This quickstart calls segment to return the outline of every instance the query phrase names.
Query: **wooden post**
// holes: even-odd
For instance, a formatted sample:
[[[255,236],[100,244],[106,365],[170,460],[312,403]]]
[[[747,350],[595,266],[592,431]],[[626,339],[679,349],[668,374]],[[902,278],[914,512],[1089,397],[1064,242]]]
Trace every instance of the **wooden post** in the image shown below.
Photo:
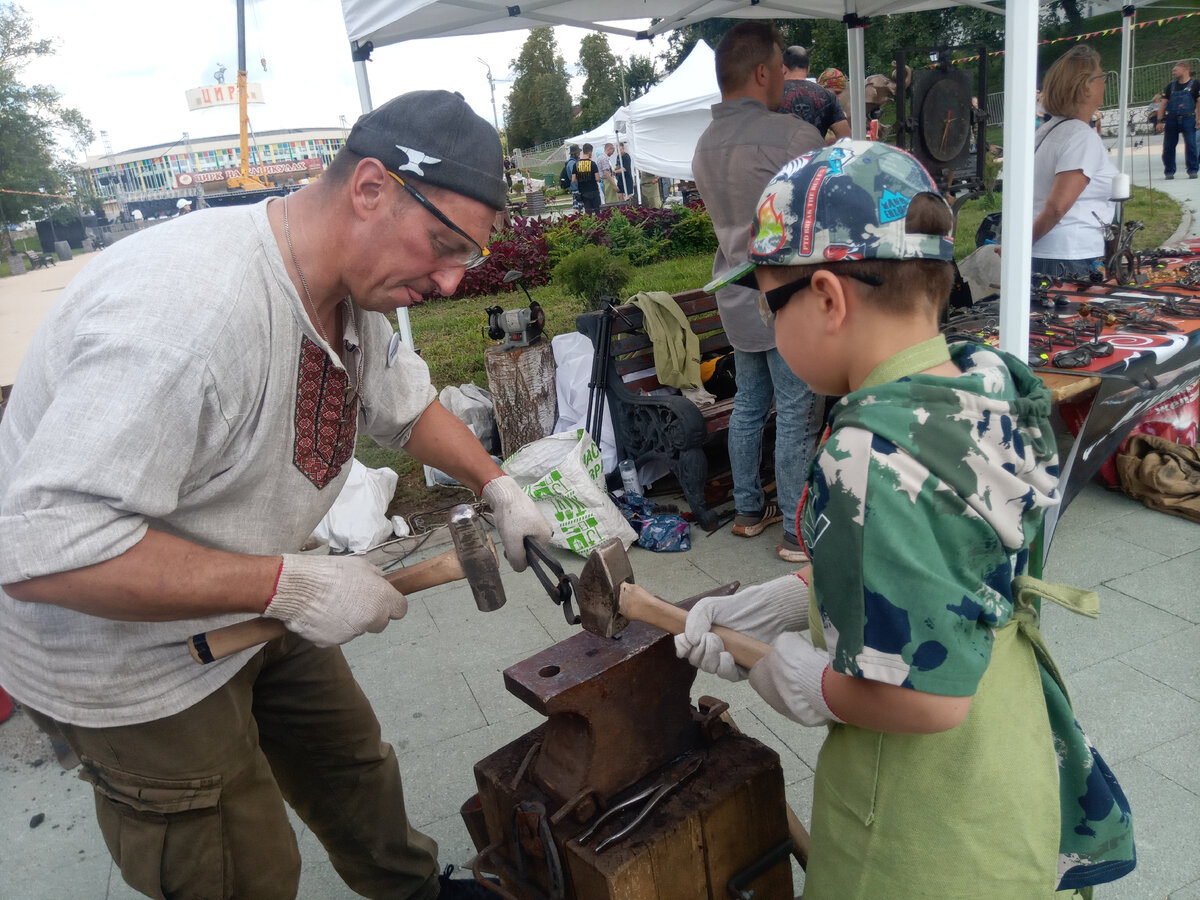
[[[549,339],[539,338],[528,347],[503,350],[496,345],[485,350],[485,364],[501,446],[501,456],[506,459],[526,444],[551,434],[557,417],[557,401],[555,383],[556,368]]]

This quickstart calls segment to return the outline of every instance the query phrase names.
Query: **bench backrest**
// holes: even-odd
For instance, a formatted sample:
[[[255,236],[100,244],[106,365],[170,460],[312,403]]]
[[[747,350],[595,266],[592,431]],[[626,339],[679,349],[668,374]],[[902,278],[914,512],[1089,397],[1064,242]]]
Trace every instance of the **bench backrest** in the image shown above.
[[[611,362],[609,367],[633,392],[646,393],[661,387],[654,368],[653,343],[643,328],[642,313],[637,307],[626,304],[615,307],[608,350]],[[722,325],[714,296],[701,290],[695,290],[673,295],[688,320],[692,331],[700,340],[701,356],[729,349],[729,342]],[[600,316],[602,313],[588,313],[583,316]]]

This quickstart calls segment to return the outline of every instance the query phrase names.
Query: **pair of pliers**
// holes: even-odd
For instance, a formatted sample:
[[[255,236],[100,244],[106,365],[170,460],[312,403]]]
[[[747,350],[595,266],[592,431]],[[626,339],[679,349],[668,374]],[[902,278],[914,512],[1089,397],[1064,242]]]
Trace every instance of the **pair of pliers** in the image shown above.
[[[669,794],[676,789],[699,769],[702,763],[702,757],[687,755],[671,764],[661,777],[645,789],[610,808],[586,829],[576,840],[581,845],[587,842],[599,827],[618,813],[630,808],[643,801],[645,805],[629,824],[597,845],[595,852],[600,853],[635,830],[658,804]]]

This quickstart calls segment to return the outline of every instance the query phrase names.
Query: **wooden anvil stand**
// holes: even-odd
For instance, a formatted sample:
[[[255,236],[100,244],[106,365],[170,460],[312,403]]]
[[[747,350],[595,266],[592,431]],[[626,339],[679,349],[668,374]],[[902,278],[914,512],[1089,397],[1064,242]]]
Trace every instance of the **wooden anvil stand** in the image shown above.
[[[478,852],[472,868],[500,876],[503,896],[525,900],[637,900],[713,900],[730,896],[730,885],[762,900],[793,897],[783,779],[778,754],[752,738],[732,732],[720,718],[727,705],[705,697],[694,710],[688,697],[696,670],[675,656],[672,637],[661,630],[635,621],[614,639],[581,632],[504,671],[507,689],[549,718],[545,723],[475,764],[478,792],[461,811]],[[677,771],[679,758],[701,760],[695,774],[673,787],[632,832],[599,853],[595,848],[638,816],[642,802],[612,817],[582,847],[578,839],[604,810]]]

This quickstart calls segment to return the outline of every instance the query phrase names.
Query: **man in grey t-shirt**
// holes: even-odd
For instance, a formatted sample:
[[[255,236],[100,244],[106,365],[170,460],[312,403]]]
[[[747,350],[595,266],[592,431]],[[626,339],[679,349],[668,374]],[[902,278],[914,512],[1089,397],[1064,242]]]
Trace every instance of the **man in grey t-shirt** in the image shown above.
[[[127,884],[150,896],[294,898],[301,864],[285,801],[324,844],[338,873],[360,895],[416,898],[489,896],[479,884],[438,875],[436,843],[409,826],[397,759],[338,645],[404,616],[407,600],[363,559],[298,553],[346,481],[358,430],[451,474],[490,504],[511,566],[525,568],[523,538],[549,539],[550,528],[513,479],[504,475],[465,425],[438,403],[424,362],[395,336],[385,314],[455,290],[466,269],[485,259],[491,226],[506,197],[498,135],[456,93],[425,91],[403,95],[360,118],[323,178],[295,193],[252,206],[200,211],[120,242],[84,268],[43,323],[20,370],[0,432],[0,681],[39,725],[73,747],[95,792],[99,825]],[[185,638],[259,615],[283,621],[287,635],[201,667],[190,661]]]
[[[737,387],[728,438],[736,513],[733,533],[753,538],[775,522],[783,521],[783,536],[776,553],[788,562],[806,561],[796,535],[795,518],[820,422],[820,402],[790,370],[775,348],[774,333],[759,314],[757,287],[731,284],[716,289],[716,299],[725,331],[734,349]],[[712,107],[713,121],[699,139],[692,162],[696,183],[714,225],[719,245],[713,264],[714,281],[746,261],[758,198],[768,182],[787,161],[825,145],[822,136],[812,125],[796,117],[775,112],[781,106],[784,79],[781,40],[770,23],[741,22],[724,35],[715,52],[717,77],[723,100]],[[778,504],[766,500],[759,473],[763,432],[773,401],[776,409],[775,470]]]

